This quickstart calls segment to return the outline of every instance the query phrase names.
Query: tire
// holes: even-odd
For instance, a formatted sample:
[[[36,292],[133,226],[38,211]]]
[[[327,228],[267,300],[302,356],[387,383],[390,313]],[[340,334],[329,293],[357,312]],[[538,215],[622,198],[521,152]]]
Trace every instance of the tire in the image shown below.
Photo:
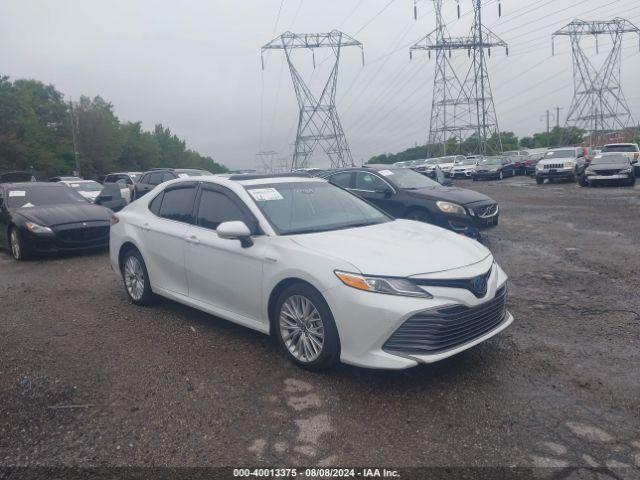
[[[536,182],[538,185],[542,185],[544,182],[544,178],[537,176],[536,177]]]
[[[576,182],[576,175],[571,175],[573,176],[569,177],[569,181],[573,183],[574,182]]]
[[[629,179],[628,186],[634,187],[632,186],[634,186],[636,182],[636,178],[634,177],[632,177],[630,181]]]
[[[139,251],[134,248],[130,248],[124,255],[121,268],[123,282],[127,295],[134,304],[142,306],[152,305],[154,299],[154,295],[150,284],[148,272],[144,261]]]
[[[28,260],[31,256],[30,248],[26,245],[18,228],[14,226],[9,231],[9,248],[11,255],[15,260],[20,261]]]
[[[431,217],[429,213],[423,209],[416,208],[412,210],[409,210],[406,215],[406,219],[417,221],[425,223],[431,223]]]
[[[328,369],[336,365],[340,358],[340,345],[339,336],[331,310],[321,294],[314,288],[308,284],[300,282],[291,285],[283,290],[276,302],[273,322],[274,332],[280,345],[291,362],[302,368],[316,371]]]
[[[478,181],[478,178],[476,177],[472,177],[472,181]]]

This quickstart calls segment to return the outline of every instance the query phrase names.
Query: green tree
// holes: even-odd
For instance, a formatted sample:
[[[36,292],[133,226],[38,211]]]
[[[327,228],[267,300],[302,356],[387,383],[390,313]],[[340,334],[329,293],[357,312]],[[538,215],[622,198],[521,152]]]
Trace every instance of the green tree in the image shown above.
[[[526,149],[535,147],[535,142],[533,137],[528,136],[520,139],[520,143],[519,141],[521,147]]]

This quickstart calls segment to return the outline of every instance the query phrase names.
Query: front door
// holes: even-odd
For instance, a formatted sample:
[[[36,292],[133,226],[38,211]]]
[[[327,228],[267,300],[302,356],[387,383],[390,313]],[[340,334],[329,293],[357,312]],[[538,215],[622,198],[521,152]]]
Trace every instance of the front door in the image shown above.
[[[364,198],[375,205],[382,210],[395,217],[401,216],[404,210],[402,204],[396,200],[396,192],[390,184],[374,173],[368,172],[356,172],[355,183],[352,192]]]
[[[203,184],[199,194],[195,225],[188,229],[185,256],[185,261],[189,287],[189,296],[194,299],[236,314],[254,321],[262,321],[262,313],[263,291],[262,287],[264,252],[269,238],[261,235],[254,236],[252,246],[243,248],[239,240],[220,238],[215,230],[220,223],[230,221],[244,221],[254,234],[258,232],[257,221],[239,198],[227,188],[217,185]]]

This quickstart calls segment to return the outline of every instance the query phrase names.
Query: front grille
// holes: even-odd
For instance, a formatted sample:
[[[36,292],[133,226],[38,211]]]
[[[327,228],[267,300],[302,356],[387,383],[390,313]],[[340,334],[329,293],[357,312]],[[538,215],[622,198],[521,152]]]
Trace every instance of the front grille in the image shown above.
[[[473,210],[476,215],[482,218],[485,218],[493,216],[498,213],[498,204],[496,203],[494,204],[486,205],[474,208]]]
[[[606,176],[610,176],[619,174],[620,169],[615,169],[611,170],[597,170],[595,171],[596,175]]]
[[[97,227],[91,227],[77,228],[57,231],[57,235],[60,240],[71,243],[87,243],[102,240],[106,241],[109,236],[109,226],[99,226]]]
[[[425,311],[411,317],[400,326],[383,345],[383,350],[393,353],[412,354],[418,355],[425,354],[433,354],[451,349],[480,337],[497,327],[504,319],[506,315],[507,288],[503,286],[496,292],[496,296],[491,300],[475,307],[467,307],[463,305],[455,305],[434,310]]]
[[[564,168],[564,164],[558,163],[556,164],[544,164],[543,167],[545,170],[554,169],[560,169]]]

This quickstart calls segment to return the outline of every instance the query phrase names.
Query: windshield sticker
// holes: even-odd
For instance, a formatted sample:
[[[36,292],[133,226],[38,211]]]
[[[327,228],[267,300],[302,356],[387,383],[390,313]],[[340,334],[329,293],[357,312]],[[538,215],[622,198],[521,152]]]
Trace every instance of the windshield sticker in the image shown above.
[[[248,190],[248,191],[256,201],[261,201],[282,200],[284,197],[274,188],[262,188],[260,189],[252,189]]]
[[[25,204],[20,208],[28,208],[33,207],[35,206],[31,203],[29,202]]]
[[[390,170],[380,170],[379,173],[384,176],[388,176],[393,175],[393,172]]]
[[[9,192],[9,197],[25,197],[26,195],[26,191],[23,191],[13,190]]]
[[[184,173],[179,173],[178,176],[180,178],[184,178],[188,177],[188,175]]]

